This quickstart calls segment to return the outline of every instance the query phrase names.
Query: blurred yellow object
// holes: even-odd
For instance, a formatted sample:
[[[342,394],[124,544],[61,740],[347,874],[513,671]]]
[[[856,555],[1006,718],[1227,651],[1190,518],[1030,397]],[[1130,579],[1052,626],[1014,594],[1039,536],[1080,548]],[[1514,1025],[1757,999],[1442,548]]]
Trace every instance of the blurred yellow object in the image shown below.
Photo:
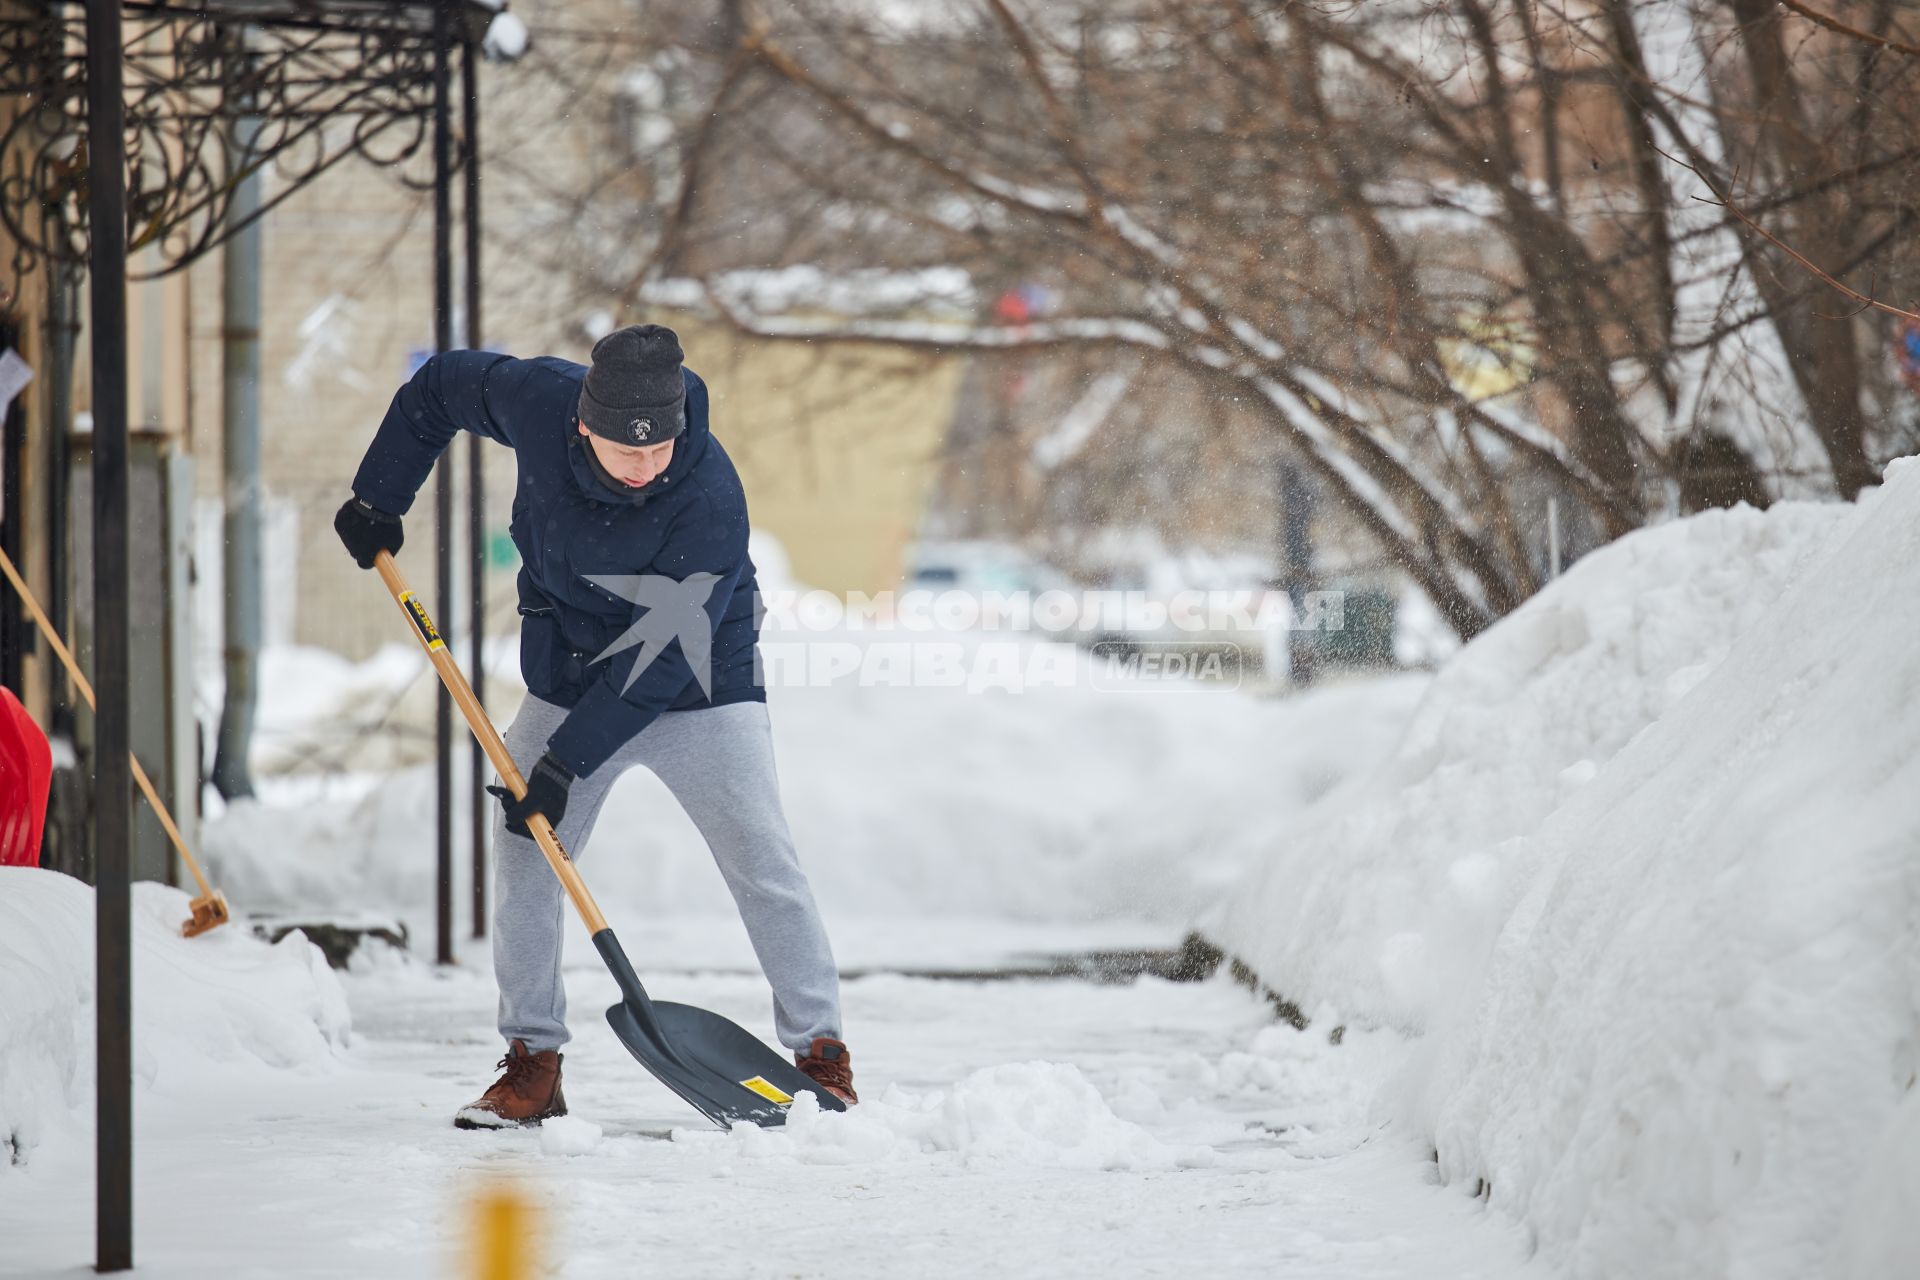
[[[1454,334],[1437,340],[1444,371],[1455,389],[1472,402],[1500,396],[1532,380],[1536,358],[1532,332],[1525,321],[1465,310],[1458,315]]]
[[[536,1214],[531,1202],[518,1188],[508,1184],[494,1184],[482,1190],[474,1202],[471,1275],[477,1280],[527,1280],[535,1274],[533,1262],[537,1230]]]

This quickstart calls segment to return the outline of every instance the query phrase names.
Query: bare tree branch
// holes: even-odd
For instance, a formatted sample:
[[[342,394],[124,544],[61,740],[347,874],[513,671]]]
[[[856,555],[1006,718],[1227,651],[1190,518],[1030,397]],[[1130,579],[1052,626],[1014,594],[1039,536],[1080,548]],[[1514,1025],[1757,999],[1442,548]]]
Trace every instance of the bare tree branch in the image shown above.
[[[1920,47],[1874,34],[1849,25],[1830,15],[1814,9],[1799,0],[1777,0],[1783,7],[1808,20],[1826,29],[1866,44],[1895,51],[1910,57],[1920,58]]]
[[[1900,308],[1863,293],[1837,279],[1754,220],[1727,194],[1692,166],[1669,155],[1670,160],[1696,174],[1713,194],[1713,199],[1695,198],[1727,211],[1745,227],[1790,257],[1811,276],[1861,305],[1863,309],[1868,308],[1911,321],[1920,322],[1920,313]]]

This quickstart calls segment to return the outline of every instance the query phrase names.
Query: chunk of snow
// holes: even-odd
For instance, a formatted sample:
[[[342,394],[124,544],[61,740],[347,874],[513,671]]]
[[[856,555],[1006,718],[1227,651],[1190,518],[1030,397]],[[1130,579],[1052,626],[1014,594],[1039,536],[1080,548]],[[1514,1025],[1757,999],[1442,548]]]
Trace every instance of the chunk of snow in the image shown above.
[[[603,1134],[600,1126],[576,1116],[567,1115],[545,1120],[540,1126],[539,1143],[542,1154],[551,1157],[581,1156],[591,1154],[599,1147]]]
[[[482,43],[483,50],[488,57],[501,61],[511,61],[523,55],[529,46],[529,32],[525,24],[517,15],[501,10],[490,21]]]

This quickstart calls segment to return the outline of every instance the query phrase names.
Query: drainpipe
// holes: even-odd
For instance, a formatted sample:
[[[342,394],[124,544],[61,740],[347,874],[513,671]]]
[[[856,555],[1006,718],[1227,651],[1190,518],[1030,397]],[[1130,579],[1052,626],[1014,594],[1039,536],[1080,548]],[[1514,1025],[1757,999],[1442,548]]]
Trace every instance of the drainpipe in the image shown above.
[[[260,365],[261,223],[256,219],[230,235],[223,247],[223,503],[224,507],[223,600],[225,691],[212,778],[221,796],[229,800],[254,795],[248,762],[256,708],[259,652],[262,636],[261,458],[259,400]],[[237,183],[228,215],[236,224],[255,216],[261,201],[261,177],[257,170]],[[249,115],[234,123],[233,153],[244,162],[251,158],[260,120]]]

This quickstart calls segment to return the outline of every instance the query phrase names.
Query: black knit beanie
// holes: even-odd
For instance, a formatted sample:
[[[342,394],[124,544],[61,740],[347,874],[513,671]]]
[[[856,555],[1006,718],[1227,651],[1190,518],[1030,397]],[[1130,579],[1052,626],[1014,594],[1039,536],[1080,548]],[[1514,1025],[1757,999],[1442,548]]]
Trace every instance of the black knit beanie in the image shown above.
[[[676,437],[686,430],[685,389],[682,374],[683,353],[674,330],[649,323],[620,329],[601,337],[592,350],[591,365],[583,383],[578,405],[579,420],[594,434],[625,446],[653,445]]]

